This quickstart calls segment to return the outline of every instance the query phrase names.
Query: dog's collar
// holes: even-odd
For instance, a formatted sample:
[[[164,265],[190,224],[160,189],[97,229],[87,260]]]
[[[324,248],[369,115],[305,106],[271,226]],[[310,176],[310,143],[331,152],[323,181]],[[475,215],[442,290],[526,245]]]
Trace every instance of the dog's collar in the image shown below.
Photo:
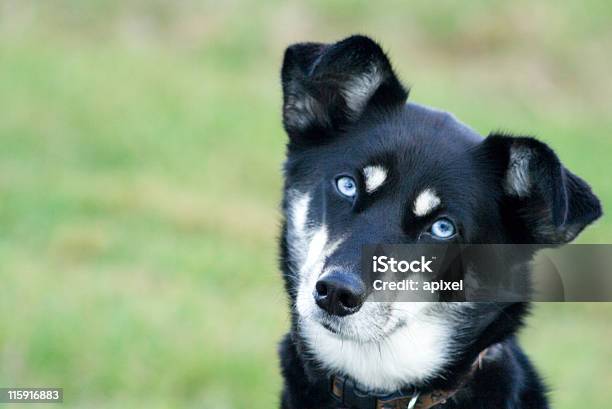
[[[466,374],[460,378],[457,384],[453,389],[445,390],[434,390],[427,393],[421,393],[418,389],[406,390],[387,395],[375,394],[362,390],[353,380],[337,375],[330,376],[330,392],[332,396],[339,404],[339,408],[356,409],[428,409],[433,408],[439,404],[443,404],[470,381],[477,369],[482,368],[482,360],[488,351],[485,348],[478,356]]]

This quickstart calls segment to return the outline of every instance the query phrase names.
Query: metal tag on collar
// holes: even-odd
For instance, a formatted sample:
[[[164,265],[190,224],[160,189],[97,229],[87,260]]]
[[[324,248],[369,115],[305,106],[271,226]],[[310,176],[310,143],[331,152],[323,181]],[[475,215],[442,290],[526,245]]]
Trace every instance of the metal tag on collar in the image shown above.
[[[419,399],[420,393],[421,392],[417,391],[416,392],[409,402],[406,408],[407,409],[414,409]]]

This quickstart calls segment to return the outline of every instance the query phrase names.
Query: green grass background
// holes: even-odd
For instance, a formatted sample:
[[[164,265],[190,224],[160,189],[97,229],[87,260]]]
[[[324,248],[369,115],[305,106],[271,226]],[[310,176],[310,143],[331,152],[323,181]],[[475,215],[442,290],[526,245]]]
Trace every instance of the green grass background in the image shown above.
[[[449,110],[484,134],[497,129],[536,135],[553,146],[568,167],[591,182],[607,209],[612,203],[611,155],[612,151],[612,3],[605,1],[452,1],[380,2],[188,1],[0,0],[0,386],[56,386],[65,388],[65,407],[96,408],[272,408],[277,406],[280,382],[275,345],[288,326],[288,315],[276,261],[281,167],[285,137],[280,126],[280,93],[278,76],[283,49],[290,43],[307,40],[332,41],[356,32],[372,35],[383,43],[403,80],[412,85],[412,100]],[[611,304],[539,304],[521,339],[551,387],[555,408],[610,408],[612,347]],[[579,239],[585,243],[612,243],[612,221],[605,217]]]

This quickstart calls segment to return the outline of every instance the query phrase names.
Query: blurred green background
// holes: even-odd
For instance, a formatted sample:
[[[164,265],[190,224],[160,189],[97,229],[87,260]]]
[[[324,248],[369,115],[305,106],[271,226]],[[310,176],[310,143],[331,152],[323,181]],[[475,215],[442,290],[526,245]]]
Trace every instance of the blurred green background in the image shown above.
[[[279,223],[280,172],[285,138],[280,122],[279,70],[284,46],[300,40],[332,41],[357,32],[371,35],[383,43],[403,80],[412,85],[411,100],[449,110],[484,134],[496,129],[536,135],[552,145],[569,168],[590,181],[608,209],[612,203],[611,155],[612,151],[612,4],[608,1],[452,1],[380,2],[190,1],[0,0],[0,386],[64,386],[66,408],[275,408],[281,387],[275,346],[288,325],[288,314],[276,261],[276,239]],[[567,304],[538,304],[521,339],[550,385],[556,408],[610,408],[612,345],[612,304]],[[583,243],[612,243],[612,219],[604,218],[580,237]]]

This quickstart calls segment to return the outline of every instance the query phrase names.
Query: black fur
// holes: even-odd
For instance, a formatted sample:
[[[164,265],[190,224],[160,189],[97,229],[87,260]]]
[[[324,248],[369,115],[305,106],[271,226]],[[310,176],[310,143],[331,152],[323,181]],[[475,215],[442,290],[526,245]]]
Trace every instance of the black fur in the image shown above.
[[[357,268],[361,246],[368,243],[398,243],[437,242],[427,229],[438,216],[444,215],[456,222],[459,231],[453,241],[468,243],[537,243],[548,247],[569,242],[585,227],[601,215],[600,203],[586,183],[564,167],[550,147],[532,138],[492,135],[485,139],[447,113],[406,102],[408,93],[397,78],[381,48],[367,37],[354,36],[334,44],[297,44],[287,48],[282,69],[282,81],[284,94],[283,119],[289,138],[285,175],[283,210],[287,215],[291,190],[310,191],[313,198],[308,215],[310,224],[326,223],[330,236],[343,235],[349,238],[324,262]],[[414,386],[422,391],[452,388],[484,348],[491,347],[484,364],[469,383],[441,408],[547,408],[545,389],[531,364],[514,339],[529,309],[526,303],[503,304],[481,303],[460,309],[452,323],[457,329],[453,342],[458,351],[441,372]],[[291,255],[287,221],[285,219],[281,240],[281,263],[292,314],[292,327],[280,346],[281,367],[285,383],[280,405],[284,409],[336,408],[329,394],[329,372],[305,341],[295,304],[298,283],[296,277],[298,267]],[[334,182],[339,175],[350,175],[363,186],[362,167],[373,164],[382,165],[389,171],[384,187],[370,194],[360,189],[352,203],[335,191]],[[442,199],[443,206],[427,217],[417,217],[410,211],[415,195],[433,185]],[[509,183],[508,179],[529,181],[522,185]],[[354,86],[363,86],[356,92],[350,90]]]

